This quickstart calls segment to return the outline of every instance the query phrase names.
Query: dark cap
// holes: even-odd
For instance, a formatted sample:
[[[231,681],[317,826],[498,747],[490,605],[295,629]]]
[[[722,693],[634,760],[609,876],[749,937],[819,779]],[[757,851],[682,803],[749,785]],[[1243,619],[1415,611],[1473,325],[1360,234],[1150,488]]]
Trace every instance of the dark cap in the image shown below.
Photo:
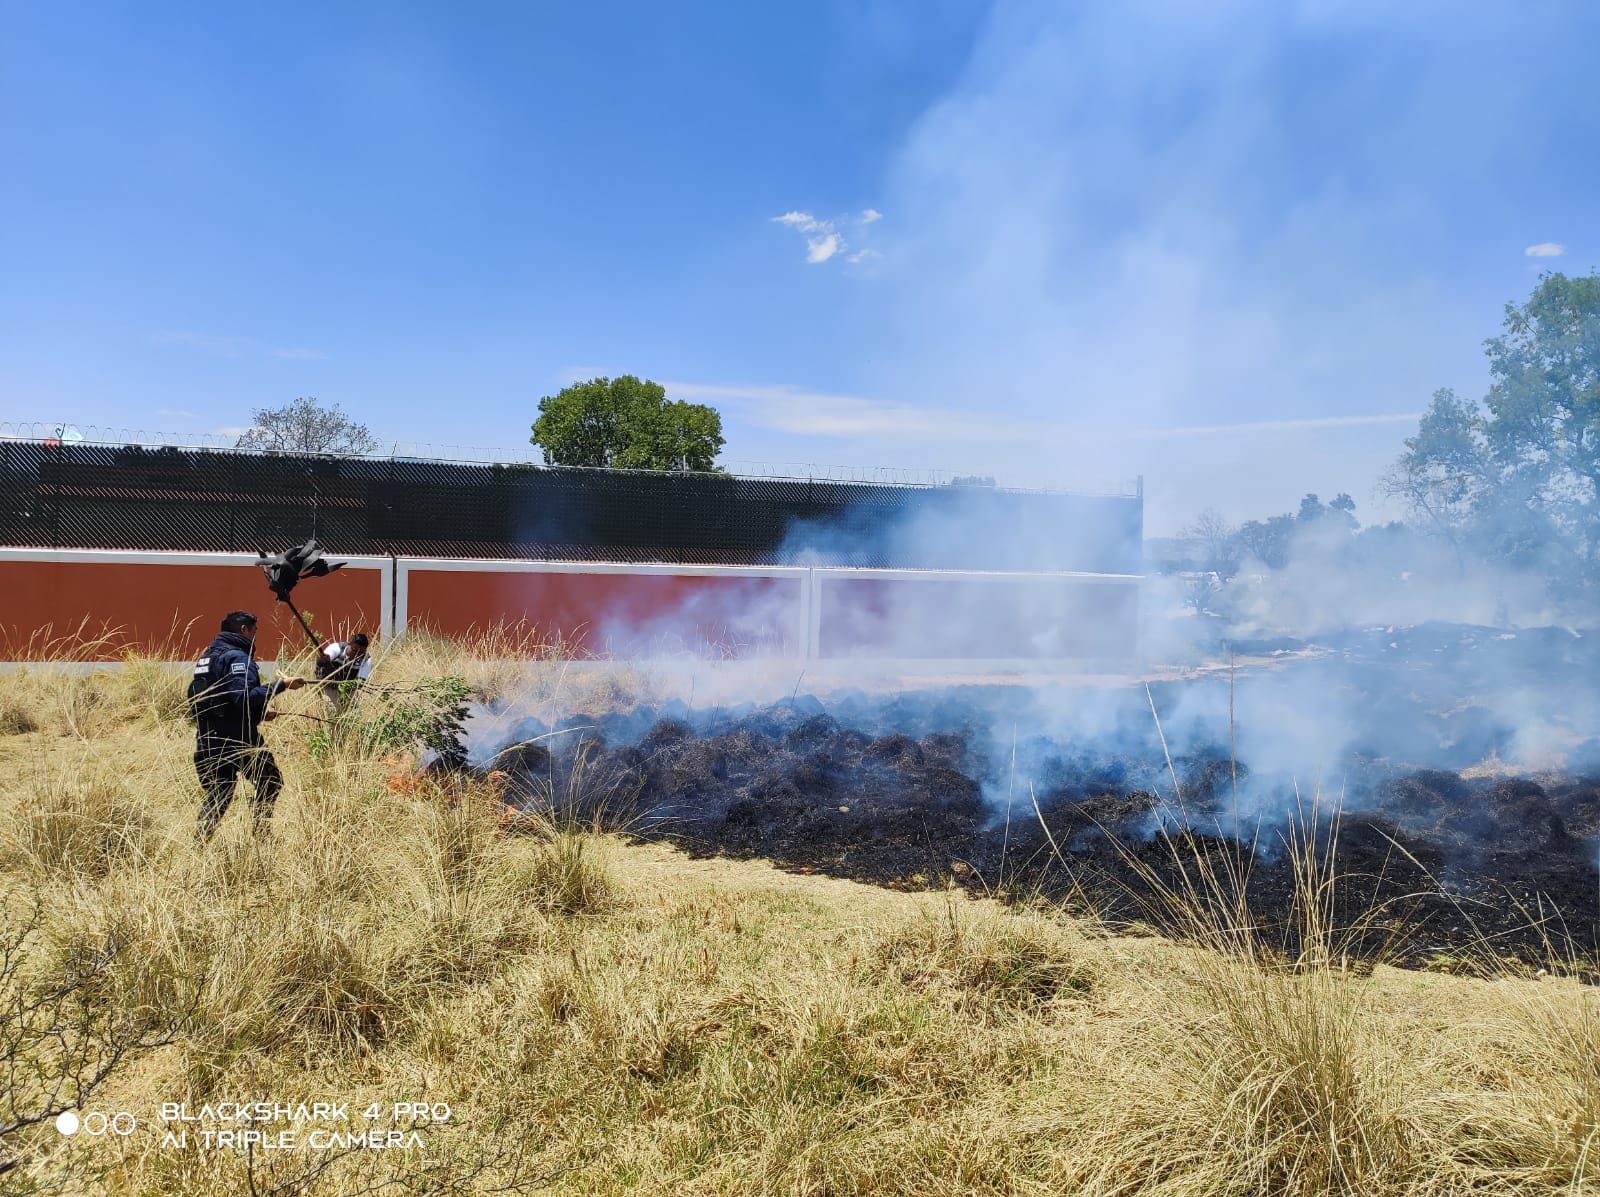
[[[241,632],[246,626],[258,624],[257,617],[252,613],[245,611],[232,611],[223,617],[221,624],[221,630],[225,632]]]
[[[369,644],[369,639],[365,633],[358,632],[350,637],[350,643],[366,648]]]

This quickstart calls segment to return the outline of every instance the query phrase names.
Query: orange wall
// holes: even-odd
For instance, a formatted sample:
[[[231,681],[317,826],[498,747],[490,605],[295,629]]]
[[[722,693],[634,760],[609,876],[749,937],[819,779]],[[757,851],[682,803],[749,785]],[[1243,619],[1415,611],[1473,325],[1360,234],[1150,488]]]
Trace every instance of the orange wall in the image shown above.
[[[1138,583],[1045,576],[962,578],[761,575],[588,572],[582,570],[449,569],[418,566],[402,571],[407,627],[463,636],[500,624],[526,628],[545,641],[559,640],[578,655],[639,656],[686,653],[710,657],[805,656],[801,615],[811,585],[818,651],[823,658],[1016,660],[1131,657],[1136,650]],[[0,660],[116,659],[128,651],[171,659],[191,658],[211,639],[224,612],[243,608],[261,617],[258,653],[269,660],[305,647],[288,608],[274,601],[255,564],[0,559]],[[352,564],[295,592],[324,637],[361,629],[378,635],[388,606],[384,573],[376,567]]]
[[[550,642],[558,639],[581,652],[609,655],[685,650],[718,656],[801,655],[804,647],[798,643],[802,579],[782,577],[426,569],[406,570],[407,630],[424,628],[450,635],[463,635],[499,624],[524,626]]]
[[[196,655],[211,640],[224,613],[237,609],[253,611],[260,619],[257,655],[270,660],[308,644],[287,607],[275,601],[256,565],[0,560],[0,660],[80,659],[113,661],[129,650],[176,660]],[[348,567],[326,577],[311,580],[295,590],[295,600],[323,636],[361,629],[376,632],[386,602],[379,569]]]

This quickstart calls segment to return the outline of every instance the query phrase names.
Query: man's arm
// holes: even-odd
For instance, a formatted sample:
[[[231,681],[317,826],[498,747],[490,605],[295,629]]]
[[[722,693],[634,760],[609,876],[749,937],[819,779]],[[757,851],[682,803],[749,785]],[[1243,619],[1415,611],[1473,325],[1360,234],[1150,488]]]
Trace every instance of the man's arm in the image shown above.
[[[256,684],[252,686],[249,692],[249,699],[254,723],[259,724],[267,717],[267,703],[278,694],[284,691],[297,689],[304,685],[304,679],[290,675],[282,675],[269,684],[259,684],[259,671],[252,660],[251,666]]]
[[[239,708],[242,723],[248,727],[261,722],[270,699],[284,690],[298,689],[304,684],[302,679],[291,676],[281,677],[268,684],[261,684],[258,666],[253,659],[242,653],[233,653],[227,659],[221,689],[222,698]]]

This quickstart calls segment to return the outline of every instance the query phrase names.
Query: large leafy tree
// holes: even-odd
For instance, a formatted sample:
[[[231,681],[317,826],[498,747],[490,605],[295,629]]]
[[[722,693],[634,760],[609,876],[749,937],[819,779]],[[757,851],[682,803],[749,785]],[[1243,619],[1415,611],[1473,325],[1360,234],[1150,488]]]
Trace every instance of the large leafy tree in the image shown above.
[[[671,471],[715,471],[714,461],[723,444],[720,416],[711,406],[668,400],[662,385],[629,375],[611,379],[602,377],[575,384],[541,400],[530,440],[542,448],[546,463],[561,465]]]
[[[348,418],[336,404],[324,408],[315,397],[299,397],[291,404],[275,409],[258,409],[253,412],[253,426],[237,439],[236,447],[288,454],[328,454],[336,456],[355,456],[378,449],[379,443],[367,427]]]
[[[1406,499],[1415,512],[1459,547],[1467,542],[1499,559],[1590,576],[1600,562],[1600,275],[1572,278],[1554,272],[1542,276],[1526,304],[1507,304],[1504,333],[1485,342],[1492,382],[1482,404],[1462,401],[1451,391],[1439,390],[1386,482],[1387,490]]]
[[[1466,522],[1483,495],[1489,481],[1490,464],[1484,433],[1484,415],[1475,404],[1460,400],[1451,389],[1436,390],[1428,409],[1422,416],[1417,435],[1405,440],[1406,450],[1384,481],[1387,494],[1404,499],[1431,528],[1448,534]]]

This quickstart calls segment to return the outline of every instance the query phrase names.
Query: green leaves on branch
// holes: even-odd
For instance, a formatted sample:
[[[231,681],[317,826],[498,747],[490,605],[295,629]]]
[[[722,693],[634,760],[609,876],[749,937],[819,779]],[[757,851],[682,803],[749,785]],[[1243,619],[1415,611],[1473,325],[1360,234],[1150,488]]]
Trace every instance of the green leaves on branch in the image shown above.
[[[1403,498],[1426,523],[1462,549],[1469,548],[1503,562],[1538,568],[1571,581],[1594,577],[1600,564],[1600,275],[1572,278],[1553,272],[1542,277],[1525,305],[1507,305],[1504,333],[1485,342],[1492,382],[1483,404],[1461,400],[1451,390],[1439,390],[1386,482],[1388,493]]]
[[[723,445],[720,416],[711,406],[667,400],[663,386],[630,375],[612,379],[602,377],[572,385],[540,401],[538,418],[532,427],[531,442],[542,447],[547,464],[663,471],[715,471],[715,457]]]
[[[368,696],[367,718],[360,731],[368,749],[375,750],[424,748],[436,752],[448,767],[461,767],[466,761],[464,722],[471,688],[463,677],[455,675],[422,678],[411,690],[382,689]]]

